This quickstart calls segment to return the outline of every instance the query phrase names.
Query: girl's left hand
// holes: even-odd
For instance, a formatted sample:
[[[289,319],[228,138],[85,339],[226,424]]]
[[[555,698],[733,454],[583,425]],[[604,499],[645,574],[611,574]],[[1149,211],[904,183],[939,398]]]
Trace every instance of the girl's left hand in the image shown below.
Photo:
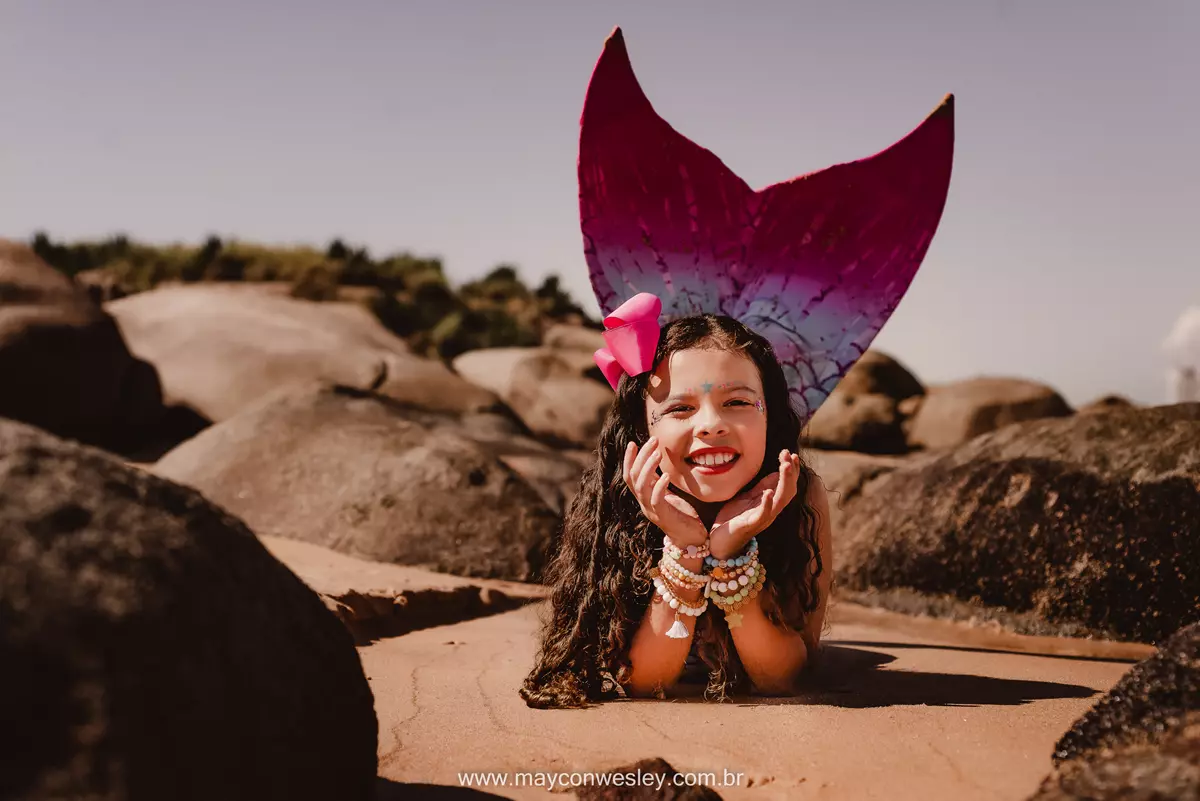
[[[710,533],[710,552],[715,559],[726,559],[739,555],[752,538],[766,529],[795,496],[800,468],[799,456],[784,450],[779,454],[780,470],[767,476],[752,488],[727,501],[718,513]]]

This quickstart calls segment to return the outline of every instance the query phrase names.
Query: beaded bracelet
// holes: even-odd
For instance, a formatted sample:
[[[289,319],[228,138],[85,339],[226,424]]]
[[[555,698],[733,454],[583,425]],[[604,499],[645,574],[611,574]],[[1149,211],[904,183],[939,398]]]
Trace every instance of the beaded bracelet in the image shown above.
[[[734,578],[724,581],[713,581],[710,585],[715,592],[722,594],[735,592],[755,582],[759,574],[763,572],[763,568],[759,565],[755,565],[745,573]]]
[[[702,544],[698,546],[694,545],[689,545],[682,548],[674,544],[667,535],[664,535],[663,542],[664,553],[675,559],[678,559],[685,555],[691,558],[707,558],[709,555],[709,544],[707,540]]]
[[[765,582],[766,574],[765,568],[760,565],[753,584],[744,586],[735,593],[729,596],[722,595],[710,585],[705,592],[706,597],[724,612],[726,621],[730,629],[742,626],[742,616],[739,611],[744,605],[759,595]]]
[[[681,577],[660,566],[659,568],[652,569],[651,576],[659,578],[669,583],[672,588],[676,588],[680,590],[692,590],[701,589],[707,586],[707,579],[702,582],[697,582],[688,580]]]
[[[710,555],[705,555],[705,565],[711,567],[718,567],[722,568],[739,566],[748,563],[751,558],[757,553],[758,545],[756,537],[752,537],[745,551],[740,556],[722,560],[716,559]]]
[[[707,609],[708,603],[706,599],[697,604],[690,603],[674,594],[661,576],[655,576],[654,581],[657,595],[661,597],[675,612],[675,620],[665,636],[675,639],[681,639],[689,636],[689,632],[679,615],[684,614],[697,617]],[[654,601],[659,602],[657,596]]]
[[[695,582],[698,586],[706,583],[709,579],[708,575],[691,571],[681,565],[675,560],[664,555],[660,560],[659,565],[668,569],[685,579]]]

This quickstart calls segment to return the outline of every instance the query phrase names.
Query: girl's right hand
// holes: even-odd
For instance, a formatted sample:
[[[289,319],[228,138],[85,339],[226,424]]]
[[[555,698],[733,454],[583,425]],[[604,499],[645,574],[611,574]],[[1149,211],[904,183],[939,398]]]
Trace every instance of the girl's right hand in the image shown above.
[[[708,537],[708,532],[695,510],[688,502],[669,491],[670,479],[668,471],[664,469],[660,478],[656,472],[665,458],[669,459],[669,455],[655,437],[651,437],[640,450],[635,442],[630,442],[626,450],[623,468],[623,478],[637,499],[645,516],[671,538],[672,542],[679,546],[702,545]]]

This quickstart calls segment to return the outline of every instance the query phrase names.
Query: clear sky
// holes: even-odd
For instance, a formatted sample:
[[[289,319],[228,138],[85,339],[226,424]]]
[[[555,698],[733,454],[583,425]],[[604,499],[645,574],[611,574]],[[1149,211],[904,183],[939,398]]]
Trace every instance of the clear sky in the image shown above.
[[[897,357],[929,384],[984,374],[1028,377],[1049,382],[1076,405],[1113,391],[1150,404],[1166,399],[1164,340],[1188,305],[1200,304],[1200,149],[1200,3],[1195,0],[982,0],[838,2],[566,2],[562,0],[203,2],[0,0],[0,84],[6,113],[0,126],[0,235],[23,238],[42,228],[56,238],[95,238],[121,231],[141,240],[198,242],[209,233],[267,242],[325,245],[336,235],[380,253],[399,250],[443,257],[453,283],[475,278],[500,262],[516,263],[530,284],[557,272],[577,299],[596,312],[582,256],[575,172],[579,116],[590,72],[612,27],[622,27],[639,80],[659,113],[681,132],[716,153],[755,188],[879,151],[907,133],[950,91],[958,98],[955,170],[945,215],[921,271],[875,346]]]

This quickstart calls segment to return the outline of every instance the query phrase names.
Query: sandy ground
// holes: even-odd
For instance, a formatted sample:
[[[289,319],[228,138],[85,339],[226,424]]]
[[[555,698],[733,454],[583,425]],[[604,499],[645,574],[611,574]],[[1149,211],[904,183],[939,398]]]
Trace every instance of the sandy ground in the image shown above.
[[[583,710],[532,710],[519,697],[516,690],[532,665],[545,588],[517,583],[467,579],[414,568],[363,561],[304,543],[263,537],[268,548],[330,602],[352,629],[363,618],[390,621],[400,636],[382,635],[358,649],[374,693],[379,721],[379,801],[408,799],[573,798],[574,792],[553,796],[541,787],[514,787],[518,773],[563,774],[611,771],[658,756],[730,799],[922,800],[1025,799],[1048,772],[1053,744],[1133,663],[1153,653],[1151,646],[1014,635],[1000,630],[871,609],[835,600],[824,662],[801,697],[783,699],[746,697],[720,706],[694,698],[618,701]],[[465,790],[460,773],[502,773],[510,785]],[[463,595],[486,601],[461,604]]]
[[[445,786],[449,797],[488,797],[474,793],[456,794],[462,772],[499,772],[515,783],[517,772],[603,772],[659,756],[682,772],[715,772],[713,787],[725,799],[948,799],[1024,799],[1049,770],[1052,745],[1075,720],[1137,660],[1153,653],[1151,647],[1016,636],[947,622],[916,619],[842,604],[835,607],[827,659],[809,691],[795,699],[746,698],[723,706],[694,699],[617,701],[586,710],[536,710],[526,707],[516,690],[532,663],[538,619],[546,604],[539,602],[517,610],[452,625],[429,628],[359,648],[380,716],[380,776],[393,782]],[[519,799],[550,798],[545,789],[492,786],[484,789],[495,797]],[[428,786],[412,796],[390,782],[386,798],[431,797]]]

